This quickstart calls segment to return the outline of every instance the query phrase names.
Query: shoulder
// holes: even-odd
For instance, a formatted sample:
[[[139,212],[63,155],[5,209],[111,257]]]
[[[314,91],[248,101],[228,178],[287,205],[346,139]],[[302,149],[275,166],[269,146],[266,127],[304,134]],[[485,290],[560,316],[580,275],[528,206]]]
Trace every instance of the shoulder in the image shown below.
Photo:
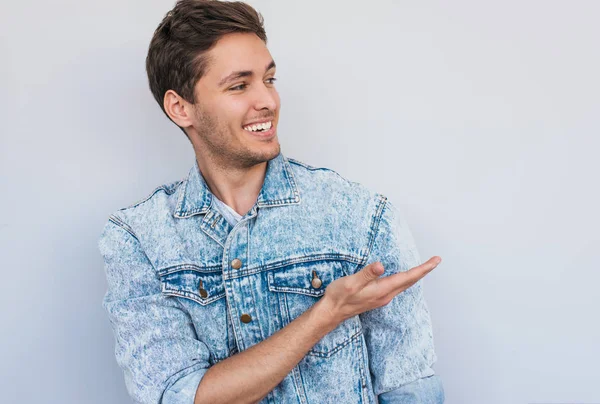
[[[141,198],[131,204],[118,209],[109,214],[108,219],[105,225],[105,232],[107,227],[116,226],[136,237],[134,229],[136,223],[141,222],[152,221],[153,219],[169,213],[172,214],[177,204],[178,191],[184,184],[185,180],[181,180],[173,181],[162,184],[156,187],[150,192]]]
[[[368,199],[374,198],[376,199],[384,196],[376,192],[372,189],[358,182],[352,180],[342,175],[334,169],[321,166],[313,166],[294,158],[286,157],[290,164],[295,175],[301,183],[303,182],[311,188],[318,187],[326,187],[332,191],[340,192]]]
[[[316,200],[320,203],[329,203],[335,206],[341,212],[356,212],[357,215],[361,212],[370,212],[374,215],[380,215],[383,207],[387,201],[387,197],[382,194],[377,192],[369,187],[345,177],[332,168],[310,165],[294,158],[286,157],[289,162],[300,189],[301,197]]]
[[[174,194],[182,184],[185,180],[180,180],[169,182],[161,185],[155,188],[148,194],[142,198],[126,207],[119,209],[119,211],[123,211],[132,210],[146,203],[154,198],[161,198],[170,196]]]
[[[289,162],[295,176],[299,177],[299,181],[309,181],[314,186],[324,185],[333,186],[350,189],[368,191],[362,184],[350,180],[331,168],[320,166],[313,166],[294,158],[286,157]]]

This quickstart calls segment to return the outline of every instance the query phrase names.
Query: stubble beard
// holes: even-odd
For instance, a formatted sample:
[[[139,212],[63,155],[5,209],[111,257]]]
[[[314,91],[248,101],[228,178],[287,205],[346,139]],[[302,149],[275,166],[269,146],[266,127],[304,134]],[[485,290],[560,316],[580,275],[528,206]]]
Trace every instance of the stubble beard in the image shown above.
[[[224,169],[231,168],[242,169],[246,169],[270,160],[277,156],[280,152],[280,145],[276,137],[269,141],[276,142],[277,147],[264,152],[254,151],[236,141],[237,137],[231,133],[227,125],[221,123],[218,119],[203,111],[199,104],[196,109],[196,116],[200,125],[197,132],[201,142],[201,147],[205,148],[201,154],[207,154],[209,159],[215,164]]]

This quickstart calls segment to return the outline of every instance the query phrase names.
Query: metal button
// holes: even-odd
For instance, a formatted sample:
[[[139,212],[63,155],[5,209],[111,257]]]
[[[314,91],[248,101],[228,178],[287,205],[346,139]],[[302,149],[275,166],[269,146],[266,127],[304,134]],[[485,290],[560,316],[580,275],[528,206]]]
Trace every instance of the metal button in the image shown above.
[[[207,291],[203,288],[203,284],[202,280],[200,280],[199,291],[199,293],[202,298],[206,298],[208,295]]]
[[[252,319],[250,315],[248,314],[242,314],[240,317],[241,321],[244,323],[248,323],[252,321]]]
[[[319,289],[322,285],[322,281],[318,276],[315,270],[312,271],[313,277],[311,283],[312,287],[316,289]]]
[[[231,261],[231,267],[235,269],[237,269],[241,268],[242,264],[242,261],[239,259],[237,258]]]

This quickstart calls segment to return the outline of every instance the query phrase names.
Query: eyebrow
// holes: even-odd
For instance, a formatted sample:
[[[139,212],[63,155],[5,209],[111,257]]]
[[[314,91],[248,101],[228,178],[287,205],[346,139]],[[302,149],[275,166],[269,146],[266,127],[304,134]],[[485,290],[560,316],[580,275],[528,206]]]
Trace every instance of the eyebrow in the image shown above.
[[[238,79],[244,77],[250,77],[253,75],[253,71],[249,70],[246,70],[242,71],[237,71],[233,72],[224,78],[219,82],[218,87],[220,87],[230,82]],[[273,68],[277,67],[275,63],[272,59],[271,62],[266,66],[265,71],[266,72]]]

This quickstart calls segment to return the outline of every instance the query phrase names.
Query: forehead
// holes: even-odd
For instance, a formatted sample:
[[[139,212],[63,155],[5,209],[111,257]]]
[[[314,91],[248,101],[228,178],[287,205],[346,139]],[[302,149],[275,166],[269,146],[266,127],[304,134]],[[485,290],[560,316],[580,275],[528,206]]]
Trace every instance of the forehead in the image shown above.
[[[223,36],[208,53],[209,59],[208,68],[204,76],[208,79],[217,81],[235,71],[250,70],[260,75],[264,74],[264,68],[272,59],[271,55],[264,42],[256,35],[252,33],[234,33]]]

